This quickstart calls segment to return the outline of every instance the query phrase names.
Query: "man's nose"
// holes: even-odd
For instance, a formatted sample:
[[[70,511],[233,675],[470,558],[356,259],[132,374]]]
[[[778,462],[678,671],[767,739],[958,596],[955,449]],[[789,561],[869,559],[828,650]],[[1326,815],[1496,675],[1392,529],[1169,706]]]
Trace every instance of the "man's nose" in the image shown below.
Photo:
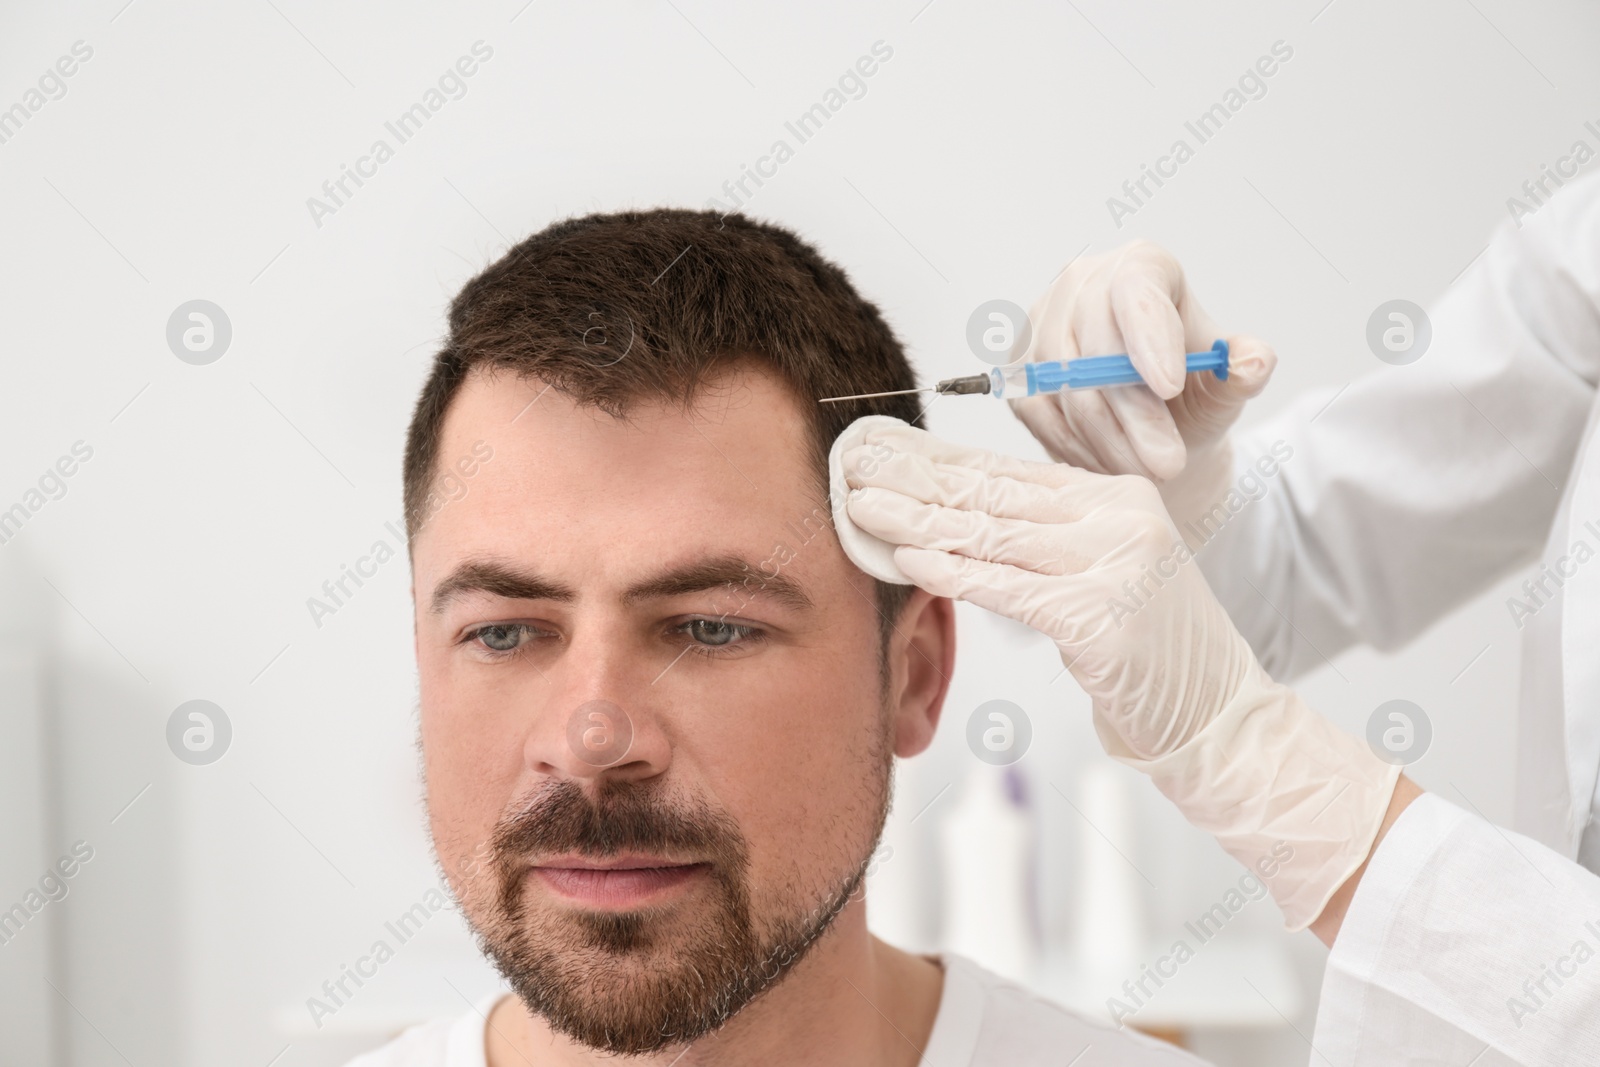
[[[584,779],[642,780],[663,773],[670,763],[671,749],[659,701],[663,695],[650,684],[661,671],[637,652],[595,637],[575,640],[550,671],[551,690],[526,741],[524,757],[528,767],[539,774]]]

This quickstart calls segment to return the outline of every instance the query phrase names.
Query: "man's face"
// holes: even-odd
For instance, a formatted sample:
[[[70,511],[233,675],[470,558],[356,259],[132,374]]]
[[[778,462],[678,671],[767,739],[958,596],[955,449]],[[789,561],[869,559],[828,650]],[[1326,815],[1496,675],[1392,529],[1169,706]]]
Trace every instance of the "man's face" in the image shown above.
[[[438,469],[492,447],[460,496],[434,514],[412,544],[422,731],[432,835],[441,864],[482,942],[529,1008],[576,1041],[617,1052],[648,1052],[707,1033],[787,970],[846,904],[881,829],[888,799],[893,726],[881,689],[878,617],[872,585],[841,553],[816,484],[807,429],[794,399],[766,372],[744,368],[703,391],[691,411],[645,404],[620,421],[533,382],[474,373],[454,399],[442,435]]]

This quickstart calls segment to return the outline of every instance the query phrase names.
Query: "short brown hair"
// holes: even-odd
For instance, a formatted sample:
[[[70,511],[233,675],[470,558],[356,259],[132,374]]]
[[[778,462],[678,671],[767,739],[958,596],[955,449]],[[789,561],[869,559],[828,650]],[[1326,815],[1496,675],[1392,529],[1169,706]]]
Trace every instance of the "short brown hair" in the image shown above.
[[[824,502],[828,495],[827,451],[838,434],[859,415],[881,412],[913,423],[921,414],[915,395],[824,405],[818,397],[914,388],[916,382],[901,345],[877,308],[855,291],[844,271],[790,231],[739,215],[674,209],[595,214],[561,221],[526,239],[466,284],[450,305],[448,337],[419,396],[408,434],[404,465],[404,496],[408,537],[420,529],[448,405],[469,373],[480,366],[539,380],[573,399],[620,418],[638,401],[662,399],[690,404],[707,378],[739,360],[756,359],[790,387],[811,427],[814,472]],[[885,642],[911,588],[877,582],[877,597]]]

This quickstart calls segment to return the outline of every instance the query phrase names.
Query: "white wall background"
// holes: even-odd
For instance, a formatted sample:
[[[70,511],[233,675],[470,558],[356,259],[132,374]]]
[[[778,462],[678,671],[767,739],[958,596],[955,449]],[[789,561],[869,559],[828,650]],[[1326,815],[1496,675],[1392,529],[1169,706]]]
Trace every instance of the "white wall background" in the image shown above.
[[[0,906],[8,906],[80,838],[96,850],[43,921],[22,931],[48,943],[56,1062],[77,1065],[332,1065],[397,1017],[452,1013],[495,983],[454,916],[438,916],[321,1031],[309,1031],[305,1001],[435,883],[418,802],[407,572],[396,560],[317,629],[305,601],[399,516],[401,436],[455,289],[514,240],[573,212],[703,202],[759,156],[878,39],[894,56],[748,206],[813,238],[888,313],[928,379],[971,371],[964,322],[978,302],[1004,296],[1026,306],[1069,258],[1146,235],[1177,251],[1218,322],[1273,339],[1283,362],[1255,420],[1303,390],[1381,369],[1362,339],[1371,309],[1396,296],[1427,304],[1479,253],[1520,185],[1600,124],[1600,9],[1572,0],[1145,2],[738,5],[695,0],[438,4],[109,0],[6,6],[0,22],[0,109],[14,104],[79,40],[94,54],[0,149],[1,508],[12,506],[80,439],[94,455],[0,552],[0,628],[45,648],[45,819],[1,863]],[[1501,590],[1476,601],[1399,655],[1346,654],[1304,685],[1314,704],[1354,729],[1380,701],[1402,695],[1431,710],[1437,739],[1413,776],[1503,822],[1510,817],[1511,714],[1518,649]],[[902,782],[900,820],[934,802],[911,836],[931,834],[970,760],[958,729],[978,703],[1002,696],[1028,709],[1036,745],[1023,764],[1037,805],[1043,926],[1055,946],[1067,943],[1084,822],[1060,798],[1099,756],[1082,700],[1045,644],[976,611],[963,611],[963,654],[939,744]],[[1213,901],[1239,874],[1219,852],[1138,791],[1142,813],[1123,850],[1148,878],[1142,908],[1156,937]],[[1117,229],[1104,203],[1280,39],[1294,58],[1147,206]],[[480,39],[494,57],[335,214],[315,224],[305,204]],[[226,757],[201,768],[174,759],[164,735],[173,708],[200,697],[225,708],[234,732]],[[180,363],[164,340],[169,314],[196,297],[220,304],[233,324],[231,348],[209,367]],[[937,404],[930,426],[951,438],[1034,455],[1038,449],[998,406],[974,399]],[[1306,1062],[1305,1041],[1287,1024],[1266,1032],[1201,1034],[1198,1046],[1230,1064]],[[17,944],[0,947],[0,1000],[39,998],[41,978]],[[1301,934],[1289,943],[1305,994],[1288,1021],[1307,1035],[1321,949]],[[6,741],[24,736],[25,692],[0,700]],[[1269,937],[1277,915],[1263,902],[1239,923]],[[0,1063],[40,1062],[12,1043],[0,1037]]]

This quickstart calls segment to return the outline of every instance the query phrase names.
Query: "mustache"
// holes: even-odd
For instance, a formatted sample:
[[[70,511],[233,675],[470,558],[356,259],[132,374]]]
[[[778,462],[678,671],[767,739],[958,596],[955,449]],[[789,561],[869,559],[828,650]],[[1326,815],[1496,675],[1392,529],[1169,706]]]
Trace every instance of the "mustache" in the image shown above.
[[[493,851],[505,869],[517,858],[532,854],[569,853],[605,858],[629,851],[700,856],[727,870],[742,870],[747,862],[746,842],[736,823],[724,812],[715,810],[703,801],[669,803],[655,785],[602,779],[593,798],[572,780],[556,781],[498,823],[491,837]]]

